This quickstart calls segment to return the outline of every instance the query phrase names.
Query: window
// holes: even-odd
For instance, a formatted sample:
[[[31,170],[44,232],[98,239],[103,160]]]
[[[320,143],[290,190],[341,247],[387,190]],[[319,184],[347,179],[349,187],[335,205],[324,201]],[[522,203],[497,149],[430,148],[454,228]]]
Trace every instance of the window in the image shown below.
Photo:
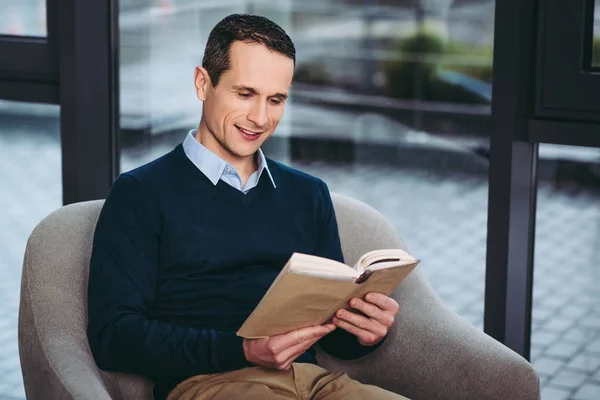
[[[539,176],[537,206],[532,323],[532,362],[539,374],[542,382],[542,398],[562,398],[566,399],[595,398],[600,392],[599,376],[597,372],[600,368],[600,316],[598,284],[600,277],[597,267],[600,261],[600,224],[599,192],[600,176],[600,149],[540,144]]]
[[[482,329],[487,226],[487,152],[489,135],[495,1],[443,2],[434,8],[401,1],[310,0],[296,1],[249,1],[231,6],[212,1],[162,0],[149,3],[123,0],[120,7],[121,81],[121,171],[128,171],[169,151],[199,124],[202,109],[193,88],[193,69],[201,63],[208,34],[217,22],[230,13],[253,13],[267,16],[282,26],[294,40],[297,52],[295,78],[285,115],[274,136],[264,146],[265,155],[324,179],[331,190],[357,198],[376,208],[392,221],[405,239],[410,251],[423,260],[420,267],[449,306]]]
[[[43,37],[47,35],[46,16],[46,0],[4,0],[2,3],[2,11],[0,14],[0,35],[25,36],[32,36]]]
[[[554,0],[545,0],[540,2],[540,34],[538,38],[538,59],[544,61],[539,63],[536,72],[537,90],[536,118],[561,118],[576,121],[599,121],[600,100],[596,94],[600,91],[600,75],[595,70],[590,71],[590,65],[597,66],[600,55],[598,49],[598,8],[590,1],[583,2]]]

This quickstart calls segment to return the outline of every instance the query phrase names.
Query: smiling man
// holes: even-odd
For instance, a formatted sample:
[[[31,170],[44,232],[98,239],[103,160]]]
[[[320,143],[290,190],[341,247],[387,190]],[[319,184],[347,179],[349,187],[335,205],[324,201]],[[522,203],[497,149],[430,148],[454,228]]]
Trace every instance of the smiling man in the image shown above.
[[[393,299],[374,292],[352,302],[353,311],[340,310],[330,324],[305,328],[266,339],[249,340],[238,337],[235,333],[253,310],[293,252],[314,254],[344,262],[336,220],[328,188],[323,181],[266,158],[259,147],[273,134],[282,117],[294,74],[295,50],[292,41],[280,27],[264,17],[237,14],[226,17],[210,33],[202,66],[195,69],[194,82],[198,99],[204,103],[199,127],[188,134],[183,143],[161,158],[122,175],[114,182],[100,215],[95,232],[90,269],[88,304],[89,317],[88,338],[95,360],[101,369],[148,376],[154,383],[154,398],[187,400],[216,399],[402,399],[399,395],[349,379],[348,375],[329,372],[317,366],[313,345],[319,343],[324,350],[341,359],[357,359],[376,349],[386,337],[399,307]]]

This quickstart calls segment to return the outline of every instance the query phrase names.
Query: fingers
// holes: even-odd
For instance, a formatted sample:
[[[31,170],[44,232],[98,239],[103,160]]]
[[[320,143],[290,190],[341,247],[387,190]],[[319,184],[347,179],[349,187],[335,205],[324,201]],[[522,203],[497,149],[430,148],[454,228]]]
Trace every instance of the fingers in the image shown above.
[[[307,330],[303,329],[290,332],[298,342],[278,353],[274,355],[273,359],[275,368],[282,370],[286,370],[290,368],[292,363],[302,354],[323,337],[335,329],[336,325],[332,323],[320,327],[323,329]],[[309,336],[309,338],[301,342],[302,338]]]
[[[322,325],[304,328],[299,329],[285,334],[279,335],[273,338],[278,346],[277,350],[282,350],[309,340],[315,339],[317,340],[329,333],[335,329],[335,324],[325,324],[327,325]]]
[[[382,340],[383,336],[378,336],[369,331],[363,330],[347,322],[339,319],[336,323],[340,328],[345,330],[357,337],[358,342],[365,346],[372,346],[376,344]]]
[[[369,318],[347,310],[342,309],[337,312],[334,318],[334,323],[343,329],[350,331],[347,327],[351,324],[352,328],[351,333],[357,334],[358,333],[364,334],[368,336],[368,334],[373,334],[378,337],[382,337],[386,335],[388,331],[388,328],[374,319]],[[338,322],[344,322],[343,326]]]
[[[328,328],[326,329],[329,329],[329,332],[333,331],[334,329],[335,331],[336,325],[333,323],[328,323],[321,326]]]
[[[399,306],[397,302],[393,299],[380,293],[376,293],[372,292],[373,293],[368,293],[365,297],[366,302],[373,304],[381,309],[385,311],[389,311],[395,315],[399,311]]]
[[[294,331],[267,339],[266,348],[268,363],[271,367],[282,370],[289,369],[293,361],[324,336],[336,329],[336,325],[332,323],[323,325],[299,329]]]
[[[350,302],[351,307],[361,312],[368,317],[376,321],[383,326],[388,328],[392,326],[394,322],[394,318],[395,314],[390,311],[386,311],[382,309],[376,305],[372,303],[366,302],[358,298],[353,298]]]
[[[279,369],[283,368],[289,365],[314,344],[318,339],[312,339],[306,341],[302,343],[297,344],[283,351],[279,354],[275,356],[276,367]]]
[[[334,317],[334,322],[339,328],[343,329],[356,336],[359,342],[360,343],[366,346],[371,346],[376,344],[384,338],[387,333],[387,329],[379,324],[375,321],[370,322],[369,329],[362,328],[344,319]],[[361,315],[360,318],[364,318]]]

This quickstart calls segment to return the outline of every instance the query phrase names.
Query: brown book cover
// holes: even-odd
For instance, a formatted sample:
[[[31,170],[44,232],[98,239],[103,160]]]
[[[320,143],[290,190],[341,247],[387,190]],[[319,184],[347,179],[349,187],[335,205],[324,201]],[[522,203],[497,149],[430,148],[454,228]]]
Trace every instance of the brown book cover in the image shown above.
[[[368,252],[361,257],[354,267],[329,259],[298,253],[294,253],[273,283],[261,301],[236,334],[246,338],[264,338],[288,332],[300,328],[324,324],[329,321],[339,308],[348,308],[348,301],[355,297],[362,297],[371,291],[389,295],[420,262],[402,249],[386,249]]]

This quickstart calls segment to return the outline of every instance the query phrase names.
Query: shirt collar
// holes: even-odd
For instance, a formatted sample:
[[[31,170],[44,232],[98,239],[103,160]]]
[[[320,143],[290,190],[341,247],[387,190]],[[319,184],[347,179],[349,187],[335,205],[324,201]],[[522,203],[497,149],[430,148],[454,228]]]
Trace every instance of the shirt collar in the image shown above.
[[[185,153],[192,163],[215,185],[219,182],[226,168],[230,164],[215,154],[200,143],[195,137],[197,130],[191,130],[186,137],[183,143],[183,148]],[[273,185],[276,189],[276,185],[270,170],[265,155],[259,147],[257,156],[258,166],[258,178],[262,175],[263,171],[266,171]]]

